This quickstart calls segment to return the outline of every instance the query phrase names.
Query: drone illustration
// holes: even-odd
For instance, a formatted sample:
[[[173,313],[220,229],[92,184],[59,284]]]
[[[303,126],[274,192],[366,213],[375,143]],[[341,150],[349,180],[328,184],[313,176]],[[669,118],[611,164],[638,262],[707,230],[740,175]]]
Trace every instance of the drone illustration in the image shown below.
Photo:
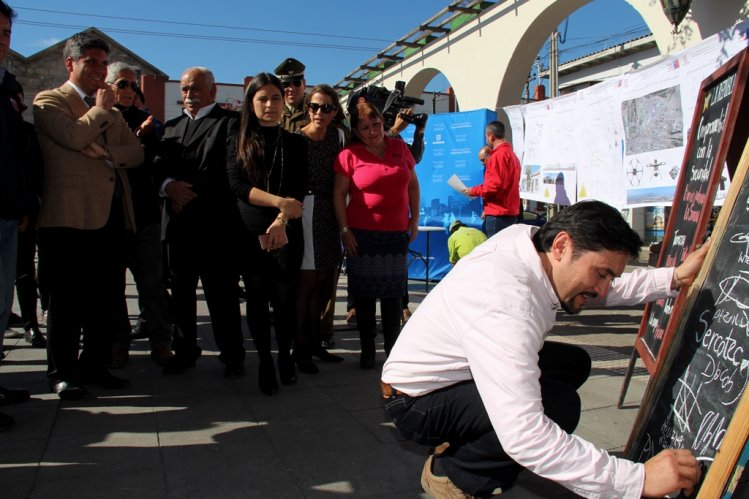
[[[651,179],[660,177],[661,173],[659,167],[664,165],[667,163],[663,162],[659,162],[655,158],[652,163],[646,164],[647,167],[652,168],[650,179],[651,177]]]
[[[629,162],[627,173],[627,177],[628,181],[631,186],[639,186],[642,178],[643,172],[643,167],[641,163],[638,158],[632,158]]]

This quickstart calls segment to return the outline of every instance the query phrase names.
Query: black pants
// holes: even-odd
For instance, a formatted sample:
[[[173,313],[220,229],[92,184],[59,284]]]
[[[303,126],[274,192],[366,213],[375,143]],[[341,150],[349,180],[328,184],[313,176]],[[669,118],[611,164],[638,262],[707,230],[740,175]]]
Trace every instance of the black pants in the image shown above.
[[[197,356],[197,286],[200,279],[208,308],[215,342],[220,352],[219,360],[227,365],[241,364],[244,360],[245,352],[241,327],[241,315],[239,303],[238,286],[239,277],[235,259],[229,256],[230,249],[222,241],[197,239],[193,241],[169,241],[169,257],[172,285],[172,295],[173,317],[179,333],[174,341],[175,355],[189,359]]]
[[[384,340],[384,349],[388,356],[400,333],[402,306],[402,297],[396,297],[394,298],[380,298],[381,317]],[[357,325],[363,348],[366,341],[374,341],[376,324],[376,298],[371,297],[355,296]]]
[[[38,299],[38,288],[36,274],[36,262],[35,264],[37,236],[35,227],[31,223],[25,230],[19,233],[18,238],[18,248],[15,286],[24,329],[27,330],[38,327],[37,307]]]
[[[79,371],[97,372],[106,369],[112,339],[116,324],[117,312],[124,290],[124,260],[121,248],[125,233],[122,210],[119,201],[114,201],[109,220],[103,228],[94,230],[83,230],[68,228],[39,228],[39,260],[44,269],[45,282],[49,291],[48,342],[48,379],[51,384],[61,381],[76,382]],[[83,349],[78,359],[79,344],[81,333],[83,334]]]
[[[125,243],[125,262],[133,276],[138,294],[139,314],[138,321],[142,332],[149,337],[151,348],[159,346],[171,347],[172,341],[172,321],[168,308],[169,295],[164,286],[163,279],[163,262],[161,237],[161,223],[139,225],[136,233],[129,233]],[[127,303],[123,300],[120,320],[123,324],[118,330],[118,335],[115,339],[115,345],[129,349],[131,328],[129,317]]]
[[[425,445],[436,446],[448,441],[451,445],[440,458],[440,464],[452,482],[468,494],[479,496],[489,495],[497,487],[507,488],[513,484],[522,468],[504,452],[496,434],[474,382],[466,381],[419,397],[395,396],[386,401],[385,407],[396,426],[406,438]],[[578,424],[581,410],[581,405],[577,390],[589,376],[591,365],[590,357],[581,347],[553,342],[546,342],[539,353],[540,383],[545,414],[567,432],[572,433]]]

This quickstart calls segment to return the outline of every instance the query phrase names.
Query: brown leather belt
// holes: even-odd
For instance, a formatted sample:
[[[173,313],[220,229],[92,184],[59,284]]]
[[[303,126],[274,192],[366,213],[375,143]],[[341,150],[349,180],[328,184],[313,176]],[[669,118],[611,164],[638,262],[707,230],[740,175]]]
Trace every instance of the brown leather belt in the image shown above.
[[[406,394],[394,388],[390,385],[380,380],[381,393],[384,399],[388,399],[394,396],[401,395],[406,395]]]

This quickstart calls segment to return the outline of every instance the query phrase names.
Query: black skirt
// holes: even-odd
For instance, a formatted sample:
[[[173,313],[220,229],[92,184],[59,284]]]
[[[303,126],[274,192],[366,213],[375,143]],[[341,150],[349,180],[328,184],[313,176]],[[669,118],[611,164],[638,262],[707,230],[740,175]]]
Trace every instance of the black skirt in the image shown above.
[[[357,255],[347,255],[347,270],[349,290],[352,296],[387,298],[401,297],[405,294],[407,285],[407,266],[408,236],[407,232],[395,231],[373,231],[352,228],[351,230],[357,241]]]

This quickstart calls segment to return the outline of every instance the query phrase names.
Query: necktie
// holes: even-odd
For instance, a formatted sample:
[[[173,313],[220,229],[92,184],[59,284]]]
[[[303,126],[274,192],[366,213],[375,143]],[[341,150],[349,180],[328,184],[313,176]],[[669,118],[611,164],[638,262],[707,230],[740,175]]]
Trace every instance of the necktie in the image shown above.
[[[85,96],[83,99],[88,106],[91,107],[95,106],[96,100],[94,97]]]

